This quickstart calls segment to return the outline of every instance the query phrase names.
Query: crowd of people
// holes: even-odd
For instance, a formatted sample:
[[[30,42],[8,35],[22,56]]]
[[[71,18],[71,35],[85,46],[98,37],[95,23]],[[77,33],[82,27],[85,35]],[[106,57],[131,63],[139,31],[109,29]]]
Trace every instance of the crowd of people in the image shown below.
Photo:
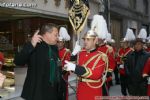
[[[115,48],[115,40],[112,39],[110,34],[107,29],[107,25],[105,19],[100,15],[94,15],[91,25],[91,29],[86,32],[82,38],[84,46],[81,47],[78,40],[75,45],[72,52],[65,46],[66,41],[70,41],[70,37],[65,27],[58,28],[55,24],[46,24],[42,26],[40,30],[36,31],[31,40],[25,44],[23,48],[19,53],[15,55],[14,62],[17,66],[22,66],[27,65],[28,67],[27,74],[23,88],[21,97],[27,100],[68,100],[68,76],[72,73],[77,74],[77,89],[76,94],[77,100],[94,100],[98,97],[103,96],[109,96],[109,89],[113,85],[112,78],[113,72],[115,76],[115,84],[120,84],[121,88],[121,92],[124,97],[128,95],[133,96],[150,96],[150,77],[149,79],[150,71],[150,37],[147,38],[147,33],[145,29],[141,29],[138,36],[135,38],[133,31],[128,28],[125,36],[120,42],[120,49]],[[4,62],[1,60],[0,65]]]

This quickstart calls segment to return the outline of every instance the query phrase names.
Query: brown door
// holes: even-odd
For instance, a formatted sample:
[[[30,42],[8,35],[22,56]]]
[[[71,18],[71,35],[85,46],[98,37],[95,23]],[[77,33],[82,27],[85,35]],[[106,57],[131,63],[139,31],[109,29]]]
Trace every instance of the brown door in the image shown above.
[[[116,43],[115,46],[116,44],[116,49],[118,49],[120,45],[120,40],[122,36],[121,29],[121,20],[113,19],[111,21],[111,29],[110,27],[111,31],[112,37],[116,42]]]

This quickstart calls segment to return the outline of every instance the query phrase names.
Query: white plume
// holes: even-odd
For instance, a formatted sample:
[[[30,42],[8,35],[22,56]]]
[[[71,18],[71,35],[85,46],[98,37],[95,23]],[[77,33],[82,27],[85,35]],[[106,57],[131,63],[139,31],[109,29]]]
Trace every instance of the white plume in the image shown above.
[[[63,39],[65,41],[69,41],[70,39],[70,35],[68,33],[66,28],[62,27],[61,27],[59,31],[59,38]]]
[[[144,41],[147,37],[147,33],[145,29],[143,28],[142,28],[139,33],[138,38],[142,38]]]
[[[106,34],[107,38],[106,36],[106,41],[111,42],[111,38],[112,40],[111,35],[112,34],[108,33]]]
[[[102,39],[106,39],[107,36],[106,35],[108,32],[107,25],[106,21],[103,16],[99,15],[94,15],[93,18],[91,25],[91,30],[93,30],[97,33],[98,37]]]
[[[126,32],[125,38],[124,39],[128,41],[130,41],[135,40],[135,36],[133,32],[133,30],[128,28]]]

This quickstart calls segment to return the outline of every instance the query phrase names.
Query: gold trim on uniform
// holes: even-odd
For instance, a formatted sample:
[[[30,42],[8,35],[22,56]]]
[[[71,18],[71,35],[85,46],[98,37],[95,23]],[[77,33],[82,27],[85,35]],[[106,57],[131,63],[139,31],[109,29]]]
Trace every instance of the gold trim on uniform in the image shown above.
[[[61,60],[62,61],[63,61],[67,53],[71,52],[70,51],[69,49],[64,49],[66,50]]]
[[[106,52],[107,55],[109,51],[110,54],[111,53],[113,52],[113,48],[111,46],[107,45],[105,46],[108,48]]]
[[[88,68],[84,67],[86,71],[86,73],[80,76],[84,77],[88,76],[90,72],[89,72]]]
[[[89,72],[90,73],[86,76],[84,77],[86,78],[90,77],[93,73],[92,72],[89,68],[87,68]]]
[[[87,78],[77,77],[77,79],[81,82],[86,82],[95,83],[100,82],[100,79],[96,80],[89,79]]]

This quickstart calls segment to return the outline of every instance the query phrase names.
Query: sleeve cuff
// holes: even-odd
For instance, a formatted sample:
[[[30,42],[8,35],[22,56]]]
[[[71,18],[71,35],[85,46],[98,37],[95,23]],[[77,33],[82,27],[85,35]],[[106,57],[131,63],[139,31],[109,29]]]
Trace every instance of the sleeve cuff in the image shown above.
[[[80,76],[84,75],[86,72],[85,68],[82,66],[76,65],[75,71],[75,75],[76,74]]]

